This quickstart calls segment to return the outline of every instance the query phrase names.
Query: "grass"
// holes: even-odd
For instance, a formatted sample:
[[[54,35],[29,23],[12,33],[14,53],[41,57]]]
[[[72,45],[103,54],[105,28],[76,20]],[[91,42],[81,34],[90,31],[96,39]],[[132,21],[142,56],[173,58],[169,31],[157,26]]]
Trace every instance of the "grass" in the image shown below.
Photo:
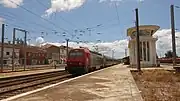
[[[132,74],[140,91],[142,96],[145,101],[180,101],[180,73],[176,73],[173,71],[169,71],[161,69],[160,70],[156,69],[157,70],[153,69],[155,70],[143,70],[141,74],[135,71],[131,71]]]

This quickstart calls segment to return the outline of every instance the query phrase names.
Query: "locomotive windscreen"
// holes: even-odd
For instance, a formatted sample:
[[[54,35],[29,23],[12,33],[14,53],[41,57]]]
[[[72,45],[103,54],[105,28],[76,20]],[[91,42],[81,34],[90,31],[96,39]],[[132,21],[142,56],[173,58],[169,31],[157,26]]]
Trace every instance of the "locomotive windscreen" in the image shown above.
[[[83,51],[79,50],[71,50],[69,54],[69,57],[79,57],[83,56]]]

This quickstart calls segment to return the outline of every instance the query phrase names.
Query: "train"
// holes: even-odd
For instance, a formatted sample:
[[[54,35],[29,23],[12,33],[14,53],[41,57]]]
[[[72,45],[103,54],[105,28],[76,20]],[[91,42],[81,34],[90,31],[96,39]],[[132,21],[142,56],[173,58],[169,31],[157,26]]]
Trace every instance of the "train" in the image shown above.
[[[67,61],[65,69],[68,73],[73,74],[85,74],[95,70],[111,66],[119,63],[118,62],[117,60],[112,58],[99,53],[94,51],[89,50],[88,48],[80,47],[81,48],[76,48],[69,51]]]
[[[125,57],[123,59],[123,64],[126,65],[130,65],[130,61],[129,56]]]

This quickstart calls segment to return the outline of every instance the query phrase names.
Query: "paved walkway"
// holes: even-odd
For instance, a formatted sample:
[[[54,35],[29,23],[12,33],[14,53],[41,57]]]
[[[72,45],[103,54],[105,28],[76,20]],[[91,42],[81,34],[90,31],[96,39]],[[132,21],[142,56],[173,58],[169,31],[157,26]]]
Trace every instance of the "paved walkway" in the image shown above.
[[[36,92],[26,95],[25,93],[22,97],[12,100],[13,101],[143,101],[139,91],[133,78],[129,70],[126,66],[125,66],[121,64],[107,68],[103,70],[100,70],[93,73],[90,73],[81,77],[73,78],[72,80],[68,80],[67,82],[57,84],[46,89]]]

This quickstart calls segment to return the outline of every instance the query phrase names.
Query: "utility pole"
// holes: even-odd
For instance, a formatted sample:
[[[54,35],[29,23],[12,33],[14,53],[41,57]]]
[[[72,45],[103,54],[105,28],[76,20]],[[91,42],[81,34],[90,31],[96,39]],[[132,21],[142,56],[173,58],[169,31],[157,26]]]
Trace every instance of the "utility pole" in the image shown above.
[[[127,57],[127,49],[125,49],[125,57]]]
[[[112,60],[114,57],[114,50],[112,50]]]
[[[1,72],[3,72],[3,66],[4,60],[3,62],[4,58],[4,34],[5,24],[2,24],[2,37],[1,42],[2,40],[1,45]]]
[[[59,46],[59,64],[61,64],[61,46]]]
[[[14,27],[13,29],[13,46],[12,59],[12,71],[14,71],[14,61],[15,55],[14,57],[15,53],[14,55],[15,48],[14,50],[15,46],[14,48],[15,44],[15,33],[16,29]]]
[[[25,40],[24,45],[24,71],[26,67],[26,45],[27,41],[26,43],[27,37],[26,39],[27,35],[27,31],[22,29],[14,28],[13,29],[13,47],[12,60],[12,71],[14,71],[14,65],[15,51],[15,43],[16,37],[15,39],[16,33],[15,35],[16,31],[17,30],[25,33],[24,42]]]
[[[136,29],[137,33],[136,37],[137,47],[137,51],[136,49],[137,53],[137,68],[139,72],[141,71],[140,62],[140,55],[139,42],[140,44],[139,39],[139,21],[138,12],[138,8],[135,9],[136,13]]]
[[[68,48],[69,46],[68,45],[69,39],[66,39],[66,62],[68,58]]]
[[[112,51],[112,60],[114,63],[114,48]]]
[[[26,68],[26,49],[27,41],[26,43],[27,37],[27,31],[23,31],[25,32],[24,42],[25,40],[24,45],[24,72]]]
[[[173,57],[173,66],[177,65],[176,64],[176,47],[175,34],[175,27],[174,14],[174,5],[170,5],[172,6],[169,8],[171,8],[170,13],[171,11],[171,27],[172,39],[172,43]]]

